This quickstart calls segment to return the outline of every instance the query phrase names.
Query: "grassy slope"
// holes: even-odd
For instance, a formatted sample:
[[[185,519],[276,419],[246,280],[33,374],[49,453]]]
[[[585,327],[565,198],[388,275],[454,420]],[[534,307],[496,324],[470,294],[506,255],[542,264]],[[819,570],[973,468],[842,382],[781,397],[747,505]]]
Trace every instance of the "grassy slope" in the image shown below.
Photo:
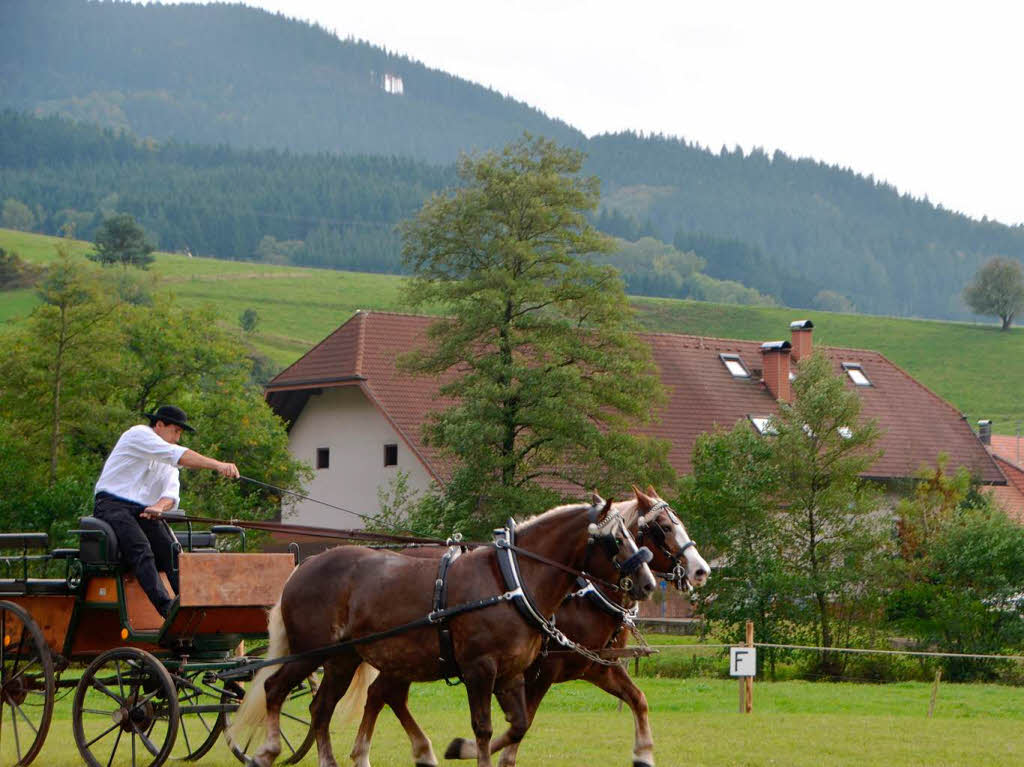
[[[926,718],[931,685],[918,683],[882,685],[784,683],[755,685],[753,715],[742,717],[736,713],[736,683],[731,680],[697,679],[640,679],[639,683],[649,699],[658,765],[779,765],[829,767],[892,764],[921,766],[1019,764],[1024,755],[1024,689],[986,685],[942,685],[933,719]],[[632,718],[627,709],[619,713],[616,700],[583,682],[557,686],[547,697],[520,751],[520,763],[559,767],[592,767],[599,764],[627,764],[633,738]],[[434,742],[435,751],[441,753],[451,737],[471,735],[464,689],[435,684],[413,686],[409,707]],[[408,740],[387,708],[381,715],[371,755],[375,767],[404,767],[409,764]],[[58,705],[47,743],[37,763],[60,767],[80,764],[70,733],[69,697]],[[220,744],[200,763],[220,767],[238,764]],[[348,729],[334,732],[333,743],[337,757],[348,753],[354,730]],[[505,729],[501,711],[495,705],[491,716],[496,733]],[[301,764],[316,764],[312,753]]]
[[[730,306],[689,301],[635,299],[644,326],[657,330],[758,340],[788,339],[788,321],[808,317],[815,322],[816,343],[878,350],[975,420],[992,417],[996,432],[1013,433],[1017,422],[1024,420],[1024,405],[1019,382],[1024,380],[1024,331],[1017,329],[1002,334],[995,325],[924,321],[774,308]],[[249,306],[257,310],[261,320],[252,344],[280,365],[287,365],[344,321],[358,308],[400,310],[399,277],[203,259],[160,253],[152,270],[186,303],[213,302],[227,322],[236,325],[238,316]],[[54,238],[0,229],[0,245],[38,264],[52,259]],[[0,322],[25,316],[33,304],[31,291],[0,294]],[[75,241],[74,252],[89,252],[90,244]]]

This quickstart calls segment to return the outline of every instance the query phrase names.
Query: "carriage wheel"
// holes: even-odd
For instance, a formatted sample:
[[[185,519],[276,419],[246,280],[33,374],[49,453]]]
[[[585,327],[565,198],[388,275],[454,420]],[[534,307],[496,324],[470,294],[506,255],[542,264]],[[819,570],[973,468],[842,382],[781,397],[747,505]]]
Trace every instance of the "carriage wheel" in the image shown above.
[[[49,649],[39,628],[24,609],[12,603],[0,601],[0,767],[23,766],[32,762],[42,747],[50,724],[55,696],[54,674]]]
[[[172,675],[178,690],[179,718],[179,733],[171,753],[171,759],[194,761],[202,757],[215,745],[225,726],[225,718],[222,701],[226,688],[208,671],[193,671]]]
[[[280,719],[282,752],[280,758],[282,764],[294,764],[300,761],[314,745],[315,739],[311,726],[310,704],[318,688],[322,672],[318,671],[305,679],[301,684],[291,691],[282,708]],[[264,730],[259,730],[244,744],[236,743],[226,736],[225,741],[236,758],[244,764],[259,749],[264,739]],[[232,705],[232,710],[236,710],[244,692],[241,686],[231,683],[224,697],[224,702]],[[230,726],[231,712],[225,716],[227,726]]]
[[[82,757],[90,767],[112,767],[118,765],[157,767],[167,759],[174,745],[179,725],[179,707],[176,687],[166,668],[151,654],[134,648],[123,647],[108,651],[95,659],[84,672],[76,689],[72,711],[74,737]]]

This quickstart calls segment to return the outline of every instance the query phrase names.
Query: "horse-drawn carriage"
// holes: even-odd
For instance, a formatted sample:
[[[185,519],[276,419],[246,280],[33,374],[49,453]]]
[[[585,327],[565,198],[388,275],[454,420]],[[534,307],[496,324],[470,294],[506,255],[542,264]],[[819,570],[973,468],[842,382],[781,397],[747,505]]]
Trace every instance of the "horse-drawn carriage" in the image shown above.
[[[46,533],[9,533],[0,535],[0,767],[28,765],[39,753],[49,730],[56,700],[73,693],[71,730],[83,761],[90,765],[159,765],[169,758],[196,760],[211,749],[243,696],[250,660],[238,653],[245,640],[266,637],[266,609],[274,604],[296,563],[292,553],[231,553],[217,549],[217,537],[237,536],[244,552],[245,530],[233,525],[175,532],[181,549],[177,557],[181,594],[166,620],[156,612],[132,574],[121,565],[117,537],[108,524],[94,517],[83,517],[75,533],[78,547],[50,549]],[[307,750],[309,683],[293,695],[297,720],[292,755],[297,760]]]
[[[216,535],[244,535],[237,525],[178,532],[180,593],[166,620],[156,613],[133,576],[122,567],[115,534],[101,519],[82,518],[78,548],[50,550],[45,533],[0,534],[0,549],[18,553],[0,559],[0,632],[0,767],[30,764],[44,743],[58,691],[75,692],[71,712],[73,737],[84,762],[90,765],[160,765],[168,758],[197,759],[211,749],[235,712],[236,736],[257,723],[266,725],[266,739],[253,750],[253,763],[268,765],[280,754],[295,763],[317,742],[321,760],[333,764],[328,727],[332,710],[362,665],[381,670],[379,679],[362,675],[370,694],[352,753],[358,764],[367,764],[374,722],[383,704],[392,707],[406,729],[417,764],[437,764],[429,741],[407,712],[408,684],[456,675],[467,686],[476,742],[456,740],[445,755],[490,765],[490,751],[507,747],[502,764],[514,764],[516,749],[549,685],[569,678],[586,678],[629,703],[637,723],[633,764],[649,765],[652,746],[645,700],[617,663],[631,622],[622,602],[647,597],[656,586],[648,561],[678,583],[702,583],[709,570],[666,502],[637,490],[635,500],[613,505],[595,496],[592,504],[557,507],[525,523],[519,545],[514,522],[495,531],[495,543],[472,546],[446,576],[459,545],[425,558],[341,547],[294,572],[298,554],[228,553],[216,549]],[[237,651],[243,640],[268,636],[267,609],[271,607],[269,660],[255,660]],[[582,661],[573,667],[538,656],[543,638],[572,650]],[[490,699],[494,691],[513,727],[491,742]],[[578,603],[588,616],[566,636],[548,615],[573,627],[572,606],[565,601]],[[614,598],[595,596],[593,586],[571,594],[576,577],[590,577]],[[248,764],[249,741],[236,737],[231,752]],[[60,578],[29,577],[44,565],[64,568]],[[404,599],[381,602],[380,593],[401,593]],[[302,618],[285,627],[282,609]],[[637,545],[632,534],[650,541],[655,552]],[[249,697],[241,686],[258,672]],[[315,680],[322,665],[324,682],[318,691]]]

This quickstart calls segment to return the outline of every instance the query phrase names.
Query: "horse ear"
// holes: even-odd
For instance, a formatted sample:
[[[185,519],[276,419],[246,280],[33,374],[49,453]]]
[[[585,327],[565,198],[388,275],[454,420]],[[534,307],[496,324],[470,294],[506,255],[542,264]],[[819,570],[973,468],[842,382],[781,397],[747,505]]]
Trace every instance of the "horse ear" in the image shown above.
[[[645,494],[636,485],[632,485],[638,503],[641,507],[650,508],[654,503],[652,499]]]
[[[652,498],[656,498],[660,497],[657,492],[653,485],[649,484],[646,491],[648,495]]]
[[[591,496],[591,505],[596,508],[604,506],[606,502],[595,490]]]

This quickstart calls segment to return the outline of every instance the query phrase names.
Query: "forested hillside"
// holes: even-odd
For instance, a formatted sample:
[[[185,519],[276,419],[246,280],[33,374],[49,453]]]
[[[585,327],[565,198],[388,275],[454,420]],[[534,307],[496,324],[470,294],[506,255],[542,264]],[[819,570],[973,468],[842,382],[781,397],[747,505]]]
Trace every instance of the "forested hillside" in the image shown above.
[[[127,130],[137,135],[243,147],[288,148],[296,151],[406,155],[433,162],[452,162],[460,150],[501,146],[528,130],[570,143],[585,139],[578,131],[495,92],[359,41],[340,41],[326,30],[237,4],[175,5],[87,2],[83,0],[4,0],[0,9],[0,105],[67,116]]]
[[[38,118],[6,111],[0,113],[0,201],[4,226],[53,234],[64,232],[70,224],[77,236],[92,239],[104,218],[116,212],[128,212],[143,225],[154,245],[166,250],[240,260],[392,273],[401,271],[401,246],[397,224],[416,215],[425,198],[459,183],[453,167],[431,165],[408,158],[298,154],[273,150],[244,150],[139,140],[127,134],[54,117]],[[634,243],[622,243],[619,251],[603,258],[619,268],[629,290],[637,294],[751,304],[773,303],[770,299],[736,281],[715,279],[703,273],[704,260],[649,237]]]
[[[40,229],[51,232],[61,210],[80,219],[78,234],[88,236],[88,217],[117,209],[134,213],[170,249],[189,247],[224,257],[250,257],[258,250],[262,259],[393,272],[397,265],[397,240],[391,224],[415,210],[424,196],[455,178],[448,166],[460,151],[500,147],[528,130],[583,149],[590,155],[586,170],[602,178],[604,199],[596,225],[631,242],[648,235],[701,258],[706,276],[744,284],[789,305],[833,310],[967,319],[960,291],[981,263],[995,254],[1024,259],[1024,228],[968,219],[847,170],[785,155],[708,149],[681,140],[625,134],[591,138],[502,95],[364,43],[339,40],[326,30],[239,5],[140,5],[62,0],[5,0],[0,6],[0,106],[68,117],[128,131],[141,139],[125,141],[135,154],[103,165],[44,143],[30,167],[20,159],[4,165],[0,198],[14,197],[36,211]],[[665,281],[631,278],[630,290],[647,292],[678,279]],[[238,150],[199,148],[223,143]],[[251,148],[278,149],[254,155]]]

